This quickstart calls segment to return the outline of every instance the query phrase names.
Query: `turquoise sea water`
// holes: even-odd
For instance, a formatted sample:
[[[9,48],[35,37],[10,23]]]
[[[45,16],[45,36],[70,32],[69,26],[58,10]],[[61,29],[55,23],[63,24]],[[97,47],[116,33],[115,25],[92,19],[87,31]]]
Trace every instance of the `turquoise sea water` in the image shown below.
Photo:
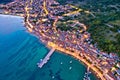
[[[77,60],[71,57],[66,55],[59,52],[54,52],[54,53],[51,57],[48,63],[44,65],[41,69],[37,67],[37,63],[40,59],[45,57],[45,56],[49,50],[46,46],[39,41],[36,37],[28,33],[24,27],[23,22],[23,18],[14,16],[2,15],[0,15],[0,80],[83,80],[83,77],[86,70],[86,67]],[[91,76],[91,80],[96,80],[96,79],[92,73]],[[69,68],[71,67],[72,69],[70,70]],[[69,62],[72,61],[72,63]]]

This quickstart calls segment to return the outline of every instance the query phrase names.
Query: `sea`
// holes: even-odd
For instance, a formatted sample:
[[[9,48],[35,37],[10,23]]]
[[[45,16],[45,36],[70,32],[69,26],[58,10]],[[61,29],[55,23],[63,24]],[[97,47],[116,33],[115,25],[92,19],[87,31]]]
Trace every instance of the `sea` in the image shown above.
[[[41,68],[38,67],[37,64],[40,60],[44,58],[50,50],[51,49],[49,49],[33,34],[28,32],[24,24],[24,20],[23,18],[18,16],[4,15],[1,14],[0,17],[0,80],[83,80],[83,78],[87,68],[83,63],[68,55],[65,55],[64,53],[56,51],[53,54],[50,58],[50,60]],[[97,79],[93,73],[90,74],[90,79],[93,80],[97,80]]]

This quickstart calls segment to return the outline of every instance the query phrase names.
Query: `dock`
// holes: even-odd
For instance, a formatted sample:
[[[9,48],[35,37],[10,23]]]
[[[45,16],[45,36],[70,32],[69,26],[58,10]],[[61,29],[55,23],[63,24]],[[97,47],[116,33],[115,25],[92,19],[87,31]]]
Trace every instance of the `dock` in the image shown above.
[[[38,67],[41,68],[45,65],[43,64],[46,64],[48,60],[49,60],[51,55],[54,53],[55,49],[53,47],[45,57],[42,61],[42,58],[38,64],[37,62]]]

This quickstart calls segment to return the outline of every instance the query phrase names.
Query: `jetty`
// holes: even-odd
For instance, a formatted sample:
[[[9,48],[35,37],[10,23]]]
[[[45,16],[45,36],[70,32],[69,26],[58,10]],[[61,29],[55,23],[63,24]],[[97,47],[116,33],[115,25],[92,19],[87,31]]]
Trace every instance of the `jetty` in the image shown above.
[[[49,52],[42,61],[42,58],[38,64],[37,62],[38,67],[40,68],[44,67],[42,66],[47,63],[47,62],[50,58],[50,56],[54,53],[55,49],[56,48],[52,48]]]

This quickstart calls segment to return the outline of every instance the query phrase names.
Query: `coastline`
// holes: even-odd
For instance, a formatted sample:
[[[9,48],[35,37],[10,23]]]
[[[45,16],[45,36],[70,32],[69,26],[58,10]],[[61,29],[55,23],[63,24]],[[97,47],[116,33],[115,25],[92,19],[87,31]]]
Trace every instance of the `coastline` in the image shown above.
[[[87,30],[87,26],[76,18],[70,19],[68,18],[70,17],[74,17],[74,15],[78,15],[79,17],[79,12],[83,11],[88,14],[92,14],[91,13],[89,10],[85,10],[73,5],[61,5],[56,1],[52,0],[52,1],[43,0],[39,1],[30,0],[32,1],[20,1],[22,2],[16,1],[6,5],[0,5],[1,9],[0,14],[18,16],[23,17],[22,22],[24,25],[26,31],[31,34],[31,33],[38,38],[38,40],[42,42],[47,48],[51,49],[51,48],[61,52],[63,52],[63,54],[66,54],[71,56],[83,63],[86,66],[91,69],[94,74],[101,80],[119,80],[120,78],[120,74],[119,72],[120,68],[120,64],[118,56],[111,52],[109,54],[97,48],[97,45],[93,45],[91,42],[91,32],[90,34]],[[67,30],[63,27],[66,27],[71,28],[70,30],[64,31],[64,29]],[[63,26],[61,25],[66,25],[61,28],[56,28],[61,26]],[[41,63],[45,61],[47,64],[46,59],[39,63]],[[76,26],[77,27],[76,29],[72,29]],[[36,6],[41,6],[38,8],[36,8]],[[60,23],[59,25],[59,21],[60,19]],[[55,7],[52,6],[55,5]]]
[[[71,52],[66,50],[66,49],[61,48],[59,47],[57,48],[51,45],[50,46],[48,42],[48,44],[43,41],[38,35],[34,35],[39,37],[36,37],[44,44],[45,44],[46,47],[50,49],[50,48],[54,48],[59,51],[71,56],[80,61],[83,63],[85,64],[83,65],[89,66],[91,65],[87,65],[86,62],[77,57],[76,57],[73,55],[71,55]],[[27,30],[27,28],[30,29],[34,27],[29,21],[28,21],[26,22],[24,22]],[[24,19],[24,16],[17,15],[13,14],[0,14],[0,15],[7,16],[20,17]],[[100,77],[98,74],[96,75],[94,75],[102,80],[106,80],[107,79]],[[94,73],[95,74],[98,72],[93,69],[92,68],[91,66],[90,68]],[[34,34],[33,32],[32,34]],[[56,44],[56,46],[57,46],[57,45]]]
[[[48,40],[47,44],[46,41],[42,40],[42,38],[40,38],[45,36],[41,36],[35,35],[38,36],[38,39],[41,40],[42,43],[46,45],[46,47],[50,48],[48,49],[52,48],[56,48],[55,49],[68,55],[70,55],[76,59],[80,61],[89,67],[95,74],[100,72],[98,71],[100,70],[94,70],[94,68],[89,64],[87,64],[86,60],[82,59],[81,58],[83,57],[79,58],[79,56],[77,57],[73,55],[70,54],[73,54],[73,53],[65,49],[57,46],[56,44],[52,43],[54,45],[50,45],[51,43],[50,44]],[[27,21],[25,23],[26,27],[30,33],[35,34],[37,33],[32,33],[31,29],[35,28],[34,27],[29,21],[27,18]],[[97,74],[96,77],[100,78],[102,80],[106,80],[105,76],[102,74]],[[79,54],[78,52],[77,56]],[[74,53],[74,55],[75,54],[77,53]],[[28,16],[29,18],[29,15]],[[43,35],[44,35],[44,34],[43,33]],[[103,76],[104,76],[104,77],[103,78]]]
[[[62,53],[60,54],[65,54],[66,56],[70,56],[76,60],[80,61],[78,62],[80,63],[86,67],[87,69],[88,65],[83,62],[72,55],[69,54],[63,51],[56,49],[55,51]],[[98,80],[102,79],[97,75],[96,76],[97,73],[93,70],[90,68],[89,71],[93,73],[97,80]],[[50,48],[54,48],[50,45],[49,47],[47,44],[47,48],[52,49]]]
[[[94,65],[89,64],[86,60],[79,56],[77,52],[72,52],[63,48],[62,48],[55,44],[51,42],[48,42],[47,46],[53,48],[54,48],[58,51],[62,52],[67,55],[69,55],[73,57],[81,62],[86,66],[90,68],[92,71],[92,73],[93,71],[95,75],[96,73],[96,77],[102,80],[106,80],[104,76],[102,76],[104,75],[98,72],[100,71],[96,68],[92,66]]]
[[[9,17],[20,18],[24,20],[24,17],[22,16],[17,15],[5,14],[0,14],[0,16],[5,17]]]
[[[63,52],[63,54],[70,56],[77,60],[79,60],[80,64],[81,62],[86,68],[87,66],[85,63],[73,56],[68,53],[67,53],[56,48],[55,49],[59,52]],[[53,47],[52,46],[48,44],[43,41],[42,40],[42,39],[35,35],[34,34],[33,32],[32,34],[39,39],[42,43],[42,44],[46,45],[44,46],[50,50],[51,48],[55,48]],[[7,17],[11,17],[24,19],[25,18],[17,15],[4,14],[0,14],[0,16]],[[25,23],[25,26],[30,26],[28,24],[26,25]],[[95,76],[96,76],[96,75],[95,74]],[[97,76],[97,78],[98,78],[98,77]]]
[[[88,10],[86,10],[75,5],[70,4],[62,5],[57,1],[51,0],[52,1],[46,0],[36,1],[32,0],[28,1],[20,1],[18,0],[5,5],[0,5],[0,14],[10,15],[14,15],[23,17],[22,22],[24,24],[25,30],[29,33],[31,33],[38,38],[38,40],[42,42],[46,47],[51,47],[48,49],[54,49],[58,51],[63,52],[63,54],[66,54],[71,56],[78,60],[87,66],[88,70],[90,68],[95,75],[102,80],[119,80],[120,78],[120,72],[119,74],[120,68],[120,62],[118,55],[115,55],[112,50],[108,53],[101,50],[96,46],[98,45],[93,45],[92,42],[91,37],[91,33],[87,31],[87,26],[86,24],[80,22],[83,22],[81,18],[79,19],[74,17],[80,16],[80,12],[84,12],[85,14],[89,14],[93,17],[95,18],[95,16],[90,13],[92,12],[87,9]],[[38,63],[42,63],[41,64],[44,62],[47,63],[46,58],[46,57]],[[49,55],[49,54],[50,53],[46,54]],[[47,57],[50,58],[50,56]],[[39,7],[36,6],[41,6]]]
[[[24,15],[16,14],[10,14],[0,13],[0,15],[6,16],[4,15],[8,16],[19,17],[24,18]]]
[[[37,38],[48,48],[51,49],[51,48],[55,48],[57,51],[62,52],[67,55],[69,55],[73,57],[81,62],[88,67],[89,65],[86,64],[85,61],[83,61],[77,57],[76,57],[73,55],[71,55],[71,52],[66,50],[67,49],[59,48],[61,47],[58,48],[54,47],[54,46],[49,44],[48,42],[48,44],[46,43],[38,36]],[[25,22],[25,26],[29,28],[32,28],[34,26],[29,22]],[[20,17],[24,19],[24,17],[16,15],[14,15],[8,14],[10,15],[6,14],[0,14],[0,15],[7,16]],[[101,79],[102,80],[107,80],[102,78],[98,75],[95,75],[96,77]],[[94,73],[95,74],[98,72],[94,70],[93,70],[91,66],[90,68]],[[33,32],[32,34],[34,34]],[[35,36],[37,36],[36,34]],[[29,24],[30,24],[30,25],[29,26]],[[56,46],[57,46],[57,45],[56,44]],[[76,53],[75,52],[75,54],[76,54]]]

